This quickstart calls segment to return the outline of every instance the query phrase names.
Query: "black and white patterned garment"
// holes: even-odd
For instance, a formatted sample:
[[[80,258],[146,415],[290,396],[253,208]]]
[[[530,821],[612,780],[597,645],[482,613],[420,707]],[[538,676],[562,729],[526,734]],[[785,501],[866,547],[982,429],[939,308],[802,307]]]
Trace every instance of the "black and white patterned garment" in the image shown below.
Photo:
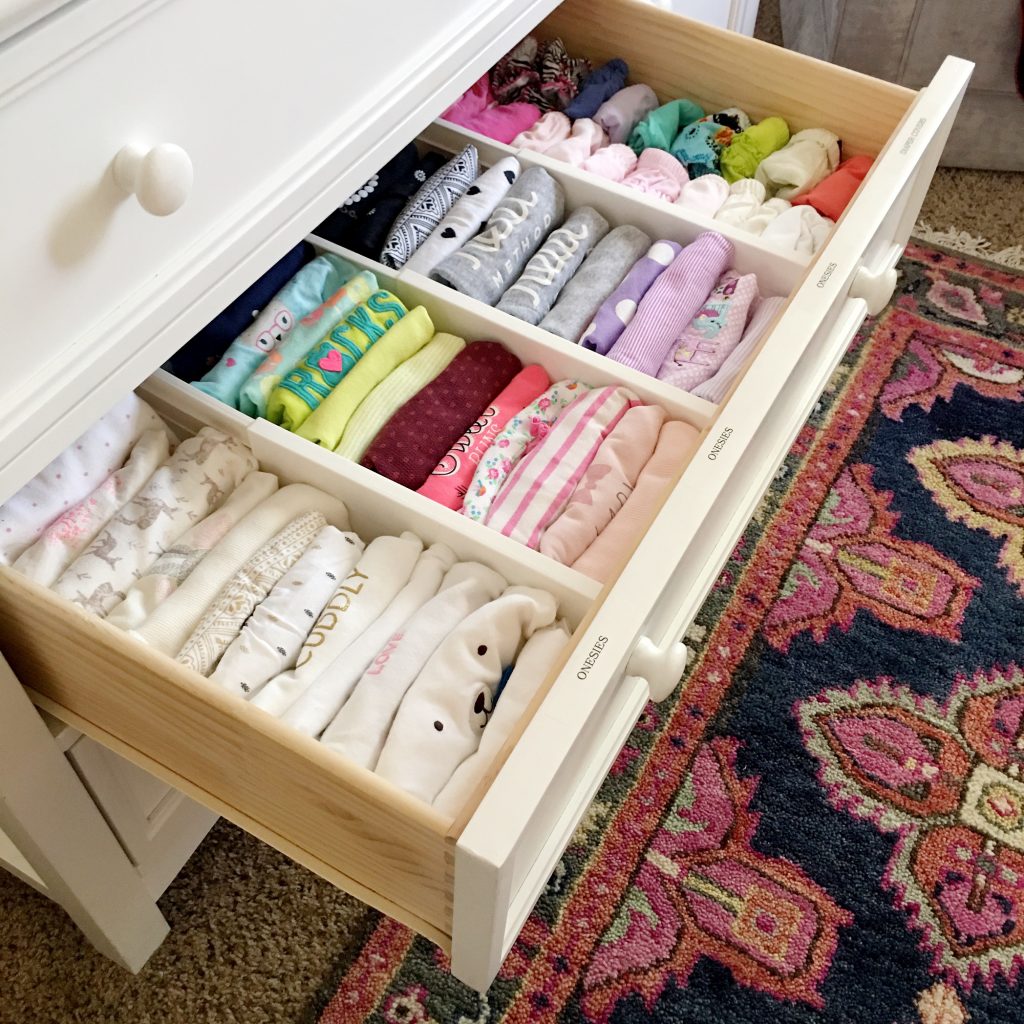
[[[438,225],[458,199],[464,194],[477,177],[479,164],[478,153],[474,145],[467,145],[464,150],[433,174],[408,202],[394,222],[380,256],[381,262],[394,269],[400,269]]]

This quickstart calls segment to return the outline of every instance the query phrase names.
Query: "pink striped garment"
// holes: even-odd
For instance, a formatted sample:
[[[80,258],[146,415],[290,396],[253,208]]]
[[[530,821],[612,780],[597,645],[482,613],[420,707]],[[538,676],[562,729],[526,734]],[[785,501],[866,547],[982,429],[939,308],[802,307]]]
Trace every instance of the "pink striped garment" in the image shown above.
[[[607,386],[586,393],[569,405],[557,419],[548,434],[525,455],[514,469],[492,503],[486,521],[486,525],[534,549],[538,548],[545,529],[565,508],[578,482],[591,463],[602,443],[628,409],[640,403],[638,397],[625,387]]]

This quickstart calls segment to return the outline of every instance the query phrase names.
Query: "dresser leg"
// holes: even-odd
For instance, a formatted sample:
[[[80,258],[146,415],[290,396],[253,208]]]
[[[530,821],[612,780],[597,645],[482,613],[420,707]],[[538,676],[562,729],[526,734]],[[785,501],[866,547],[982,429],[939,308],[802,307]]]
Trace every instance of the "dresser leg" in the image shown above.
[[[9,837],[50,896],[63,907],[93,945],[106,956],[132,972],[140,970],[170,929],[136,870],[6,662],[0,656],[0,829]]]

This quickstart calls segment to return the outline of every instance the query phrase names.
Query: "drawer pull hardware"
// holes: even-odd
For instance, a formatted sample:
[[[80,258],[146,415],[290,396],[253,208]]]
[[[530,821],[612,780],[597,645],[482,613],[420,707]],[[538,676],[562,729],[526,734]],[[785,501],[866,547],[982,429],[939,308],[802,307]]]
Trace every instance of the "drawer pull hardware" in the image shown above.
[[[651,699],[661,701],[669,696],[681,679],[686,666],[688,650],[681,641],[672,641],[664,647],[659,647],[645,635],[639,639],[628,661],[626,674],[632,676],[641,676],[648,682]]]
[[[854,276],[849,292],[850,297],[860,299],[866,303],[869,315],[874,316],[881,312],[888,304],[895,290],[898,276],[895,268],[890,266],[879,272],[872,272],[862,265]]]
[[[113,165],[114,180],[125,193],[135,194],[143,209],[156,216],[166,216],[173,213],[183,205],[191,190],[193,182],[193,166],[190,158],[182,147],[169,143],[161,143],[149,149],[137,144],[126,145],[116,155]]]

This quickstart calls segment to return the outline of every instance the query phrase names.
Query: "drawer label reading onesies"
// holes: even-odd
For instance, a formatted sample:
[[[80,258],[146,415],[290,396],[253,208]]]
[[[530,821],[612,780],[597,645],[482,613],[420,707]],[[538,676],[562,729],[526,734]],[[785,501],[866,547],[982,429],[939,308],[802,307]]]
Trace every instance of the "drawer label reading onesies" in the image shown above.
[[[733,433],[733,428],[724,427],[711,449],[707,454],[708,460],[712,461],[716,460],[718,456]]]
[[[604,635],[596,637],[593,646],[577,672],[577,678],[584,681],[610,639]]]

